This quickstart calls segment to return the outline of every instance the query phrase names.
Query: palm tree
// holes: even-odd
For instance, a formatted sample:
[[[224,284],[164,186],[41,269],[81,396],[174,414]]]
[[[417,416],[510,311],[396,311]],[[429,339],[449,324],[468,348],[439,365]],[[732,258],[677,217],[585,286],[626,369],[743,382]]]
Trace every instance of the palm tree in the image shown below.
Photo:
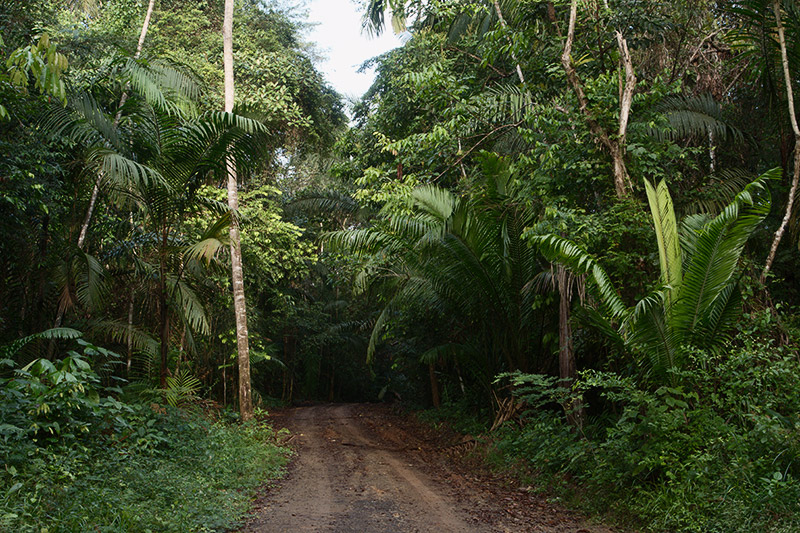
[[[100,188],[103,182],[103,173],[99,172],[93,187],[83,224],[82,224],[78,239],[78,248],[83,249],[84,244],[89,224],[91,220]],[[155,0],[150,0],[141,29],[136,51],[133,57],[134,62],[139,59],[148,30],[152,13],[154,8]],[[114,130],[118,127],[122,116],[123,108],[129,96],[129,92],[131,84],[128,82],[125,90],[120,98],[118,109],[113,124]]]
[[[205,332],[208,326],[200,300],[187,282],[185,273],[194,269],[201,257],[209,261],[220,247],[230,242],[218,233],[228,228],[233,217],[228,207],[205,199],[198,195],[199,188],[213,177],[225,175],[229,161],[248,173],[264,151],[264,127],[256,121],[228,113],[215,112],[191,120],[173,112],[175,106],[163,101],[159,107],[149,104],[147,98],[139,98],[137,90],[137,98],[125,117],[125,128],[120,130],[114,127],[115,119],[91,95],[85,94],[75,99],[68,108],[55,110],[44,123],[54,135],[65,136],[85,148],[86,166],[92,174],[104,176],[111,196],[128,211],[134,236],[126,249],[130,251],[129,258],[142,280],[155,281],[160,343],[160,382],[163,389],[166,382],[170,335],[170,317],[176,315],[194,331]],[[185,218],[209,210],[219,216],[198,243],[188,242],[181,232]],[[78,249],[77,258],[87,257],[86,261],[72,262],[72,270],[87,278],[90,273],[98,280],[103,270],[83,267],[100,264]],[[85,288],[83,301],[94,293]],[[85,282],[82,287],[100,286]],[[64,291],[65,298],[72,293]]]
[[[445,189],[430,185],[420,187],[412,192],[401,212],[384,212],[375,225],[369,228],[346,230],[330,233],[328,238],[333,246],[348,249],[366,258],[365,269],[356,281],[364,289],[368,284],[383,283],[390,298],[375,321],[368,349],[368,358],[372,357],[387,327],[410,307],[434,313],[451,325],[452,336],[440,345],[430,347],[422,356],[421,361],[431,364],[445,357],[460,359],[470,369],[470,373],[490,392],[493,376],[504,370],[528,370],[531,364],[531,340],[537,330],[534,319],[535,278],[541,270],[537,252],[525,244],[522,231],[534,221],[534,211],[516,200],[516,183],[505,161],[493,154],[483,154],[485,183],[472,199],[458,196]]]
[[[646,189],[658,243],[661,277],[658,288],[631,308],[627,307],[619,297],[608,276],[596,260],[568,239],[552,234],[531,237],[531,242],[551,261],[565,266],[577,275],[586,275],[599,301],[600,310],[590,310],[589,315],[593,323],[612,340],[637,355],[644,370],[657,380],[667,379],[668,372],[685,364],[687,346],[715,349],[723,343],[738,316],[741,302],[737,275],[738,263],[748,238],[769,212],[771,200],[765,183],[779,175],[780,169],[773,169],[746,186],[718,216],[694,215],[685,218],[679,230],[668,188],[662,180],[656,187],[646,181]],[[670,378],[674,384],[676,379],[673,374]]]
[[[239,386],[239,407],[242,420],[246,421],[252,419],[253,413],[251,393],[249,352],[247,322],[246,305],[244,290],[244,280],[238,223],[234,220],[230,227],[230,243],[232,270],[232,278],[238,354]],[[232,37],[234,0],[225,0],[223,28],[225,112],[230,114],[233,110],[235,100],[234,87],[233,58],[233,42]],[[231,210],[238,211],[237,175],[232,157],[226,160],[228,189],[228,204]]]

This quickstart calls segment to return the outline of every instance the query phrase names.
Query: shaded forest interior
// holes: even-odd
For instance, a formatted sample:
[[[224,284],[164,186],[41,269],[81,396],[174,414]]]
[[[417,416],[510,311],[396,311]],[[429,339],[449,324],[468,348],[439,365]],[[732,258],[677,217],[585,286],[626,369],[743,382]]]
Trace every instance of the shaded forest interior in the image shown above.
[[[283,0],[26,1],[0,5],[0,385],[0,528],[45,528],[57,515],[64,531],[85,526],[85,502],[106,498],[112,503],[88,522],[179,531],[198,523],[220,530],[236,525],[258,480],[277,475],[285,459],[278,436],[260,418],[266,409],[305,402],[400,402],[434,424],[445,422],[481,440],[487,462],[565,497],[587,494],[576,506],[651,531],[800,531],[800,376],[798,295],[800,136],[794,100],[800,74],[800,6],[793,0],[560,0],[370,0],[362,3],[364,32],[404,31],[403,45],[371,60],[376,80],[361,98],[346,100],[323,77],[302,8]],[[175,459],[219,446],[227,484],[251,467],[237,503],[186,503],[196,511],[147,525],[114,496],[91,484],[84,472],[133,472],[152,458],[168,470]],[[131,498],[168,477],[190,480],[191,473],[141,479]],[[75,503],[46,506],[46,497]],[[253,460],[236,466],[236,453]]]

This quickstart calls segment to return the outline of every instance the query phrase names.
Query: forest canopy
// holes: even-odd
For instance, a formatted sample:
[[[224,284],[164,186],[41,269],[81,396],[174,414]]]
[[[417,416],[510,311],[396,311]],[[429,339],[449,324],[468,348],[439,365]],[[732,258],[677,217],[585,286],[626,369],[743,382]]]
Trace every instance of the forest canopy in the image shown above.
[[[488,459],[498,468],[522,468],[551,489],[592,495],[583,506],[651,531],[794,531],[800,528],[800,427],[797,283],[800,138],[795,106],[800,70],[800,6],[793,0],[370,0],[363,2],[364,32],[405,31],[404,45],[366,62],[376,72],[373,86],[356,102],[345,102],[319,72],[301,8],[273,0],[236,0],[233,13],[234,105],[225,108],[223,0],[30,1],[0,5],[0,236],[0,453],[2,482],[15,487],[17,473],[59,475],[53,464],[23,466],[43,449],[56,457],[76,441],[119,445],[149,413],[149,402],[180,407],[201,402],[248,411],[239,401],[243,335],[234,313],[235,250],[241,250],[250,379],[244,379],[257,409],[306,401],[399,401],[486,437]],[[0,526],[37,515],[23,499],[9,496]],[[109,424],[121,404],[135,406]],[[82,386],[60,390],[67,375]],[[60,405],[59,393],[81,400]],[[239,205],[229,203],[231,183]]]

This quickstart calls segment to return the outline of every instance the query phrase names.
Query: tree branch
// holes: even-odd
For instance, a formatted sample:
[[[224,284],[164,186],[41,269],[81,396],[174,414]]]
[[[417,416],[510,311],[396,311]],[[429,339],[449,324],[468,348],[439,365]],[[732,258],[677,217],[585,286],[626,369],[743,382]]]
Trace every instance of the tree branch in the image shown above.
[[[800,179],[800,128],[797,121],[794,104],[792,82],[790,73],[785,34],[781,19],[779,0],[773,0],[773,6],[778,32],[788,109],[790,122],[795,136],[793,176],[784,217],[779,228],[776,232],[761,277],[762,282],[766,279],[776,256],[777,249],[791,217],[795,197]]]

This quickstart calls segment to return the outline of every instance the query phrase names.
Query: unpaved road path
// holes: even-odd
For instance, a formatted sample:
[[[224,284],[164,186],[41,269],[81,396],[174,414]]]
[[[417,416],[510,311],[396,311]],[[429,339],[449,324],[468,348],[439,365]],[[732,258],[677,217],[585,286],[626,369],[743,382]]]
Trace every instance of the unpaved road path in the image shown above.
[[[290,467],[288,476],[256,503],[254,515],[241,533],[304,532],[359,533],[432,532],[489,532],[612,533],[610,529],[588,525],[578,517],[546,502],[542,497],[497,485],[484,479],[478,479],[461,470],[443,453],[412,428],[412,422],[395,414],[387,406],[363,404],[332,404],[288,409],[277,413],[272,419],[276,427],[287,427],[292,431],[297,454]]]

